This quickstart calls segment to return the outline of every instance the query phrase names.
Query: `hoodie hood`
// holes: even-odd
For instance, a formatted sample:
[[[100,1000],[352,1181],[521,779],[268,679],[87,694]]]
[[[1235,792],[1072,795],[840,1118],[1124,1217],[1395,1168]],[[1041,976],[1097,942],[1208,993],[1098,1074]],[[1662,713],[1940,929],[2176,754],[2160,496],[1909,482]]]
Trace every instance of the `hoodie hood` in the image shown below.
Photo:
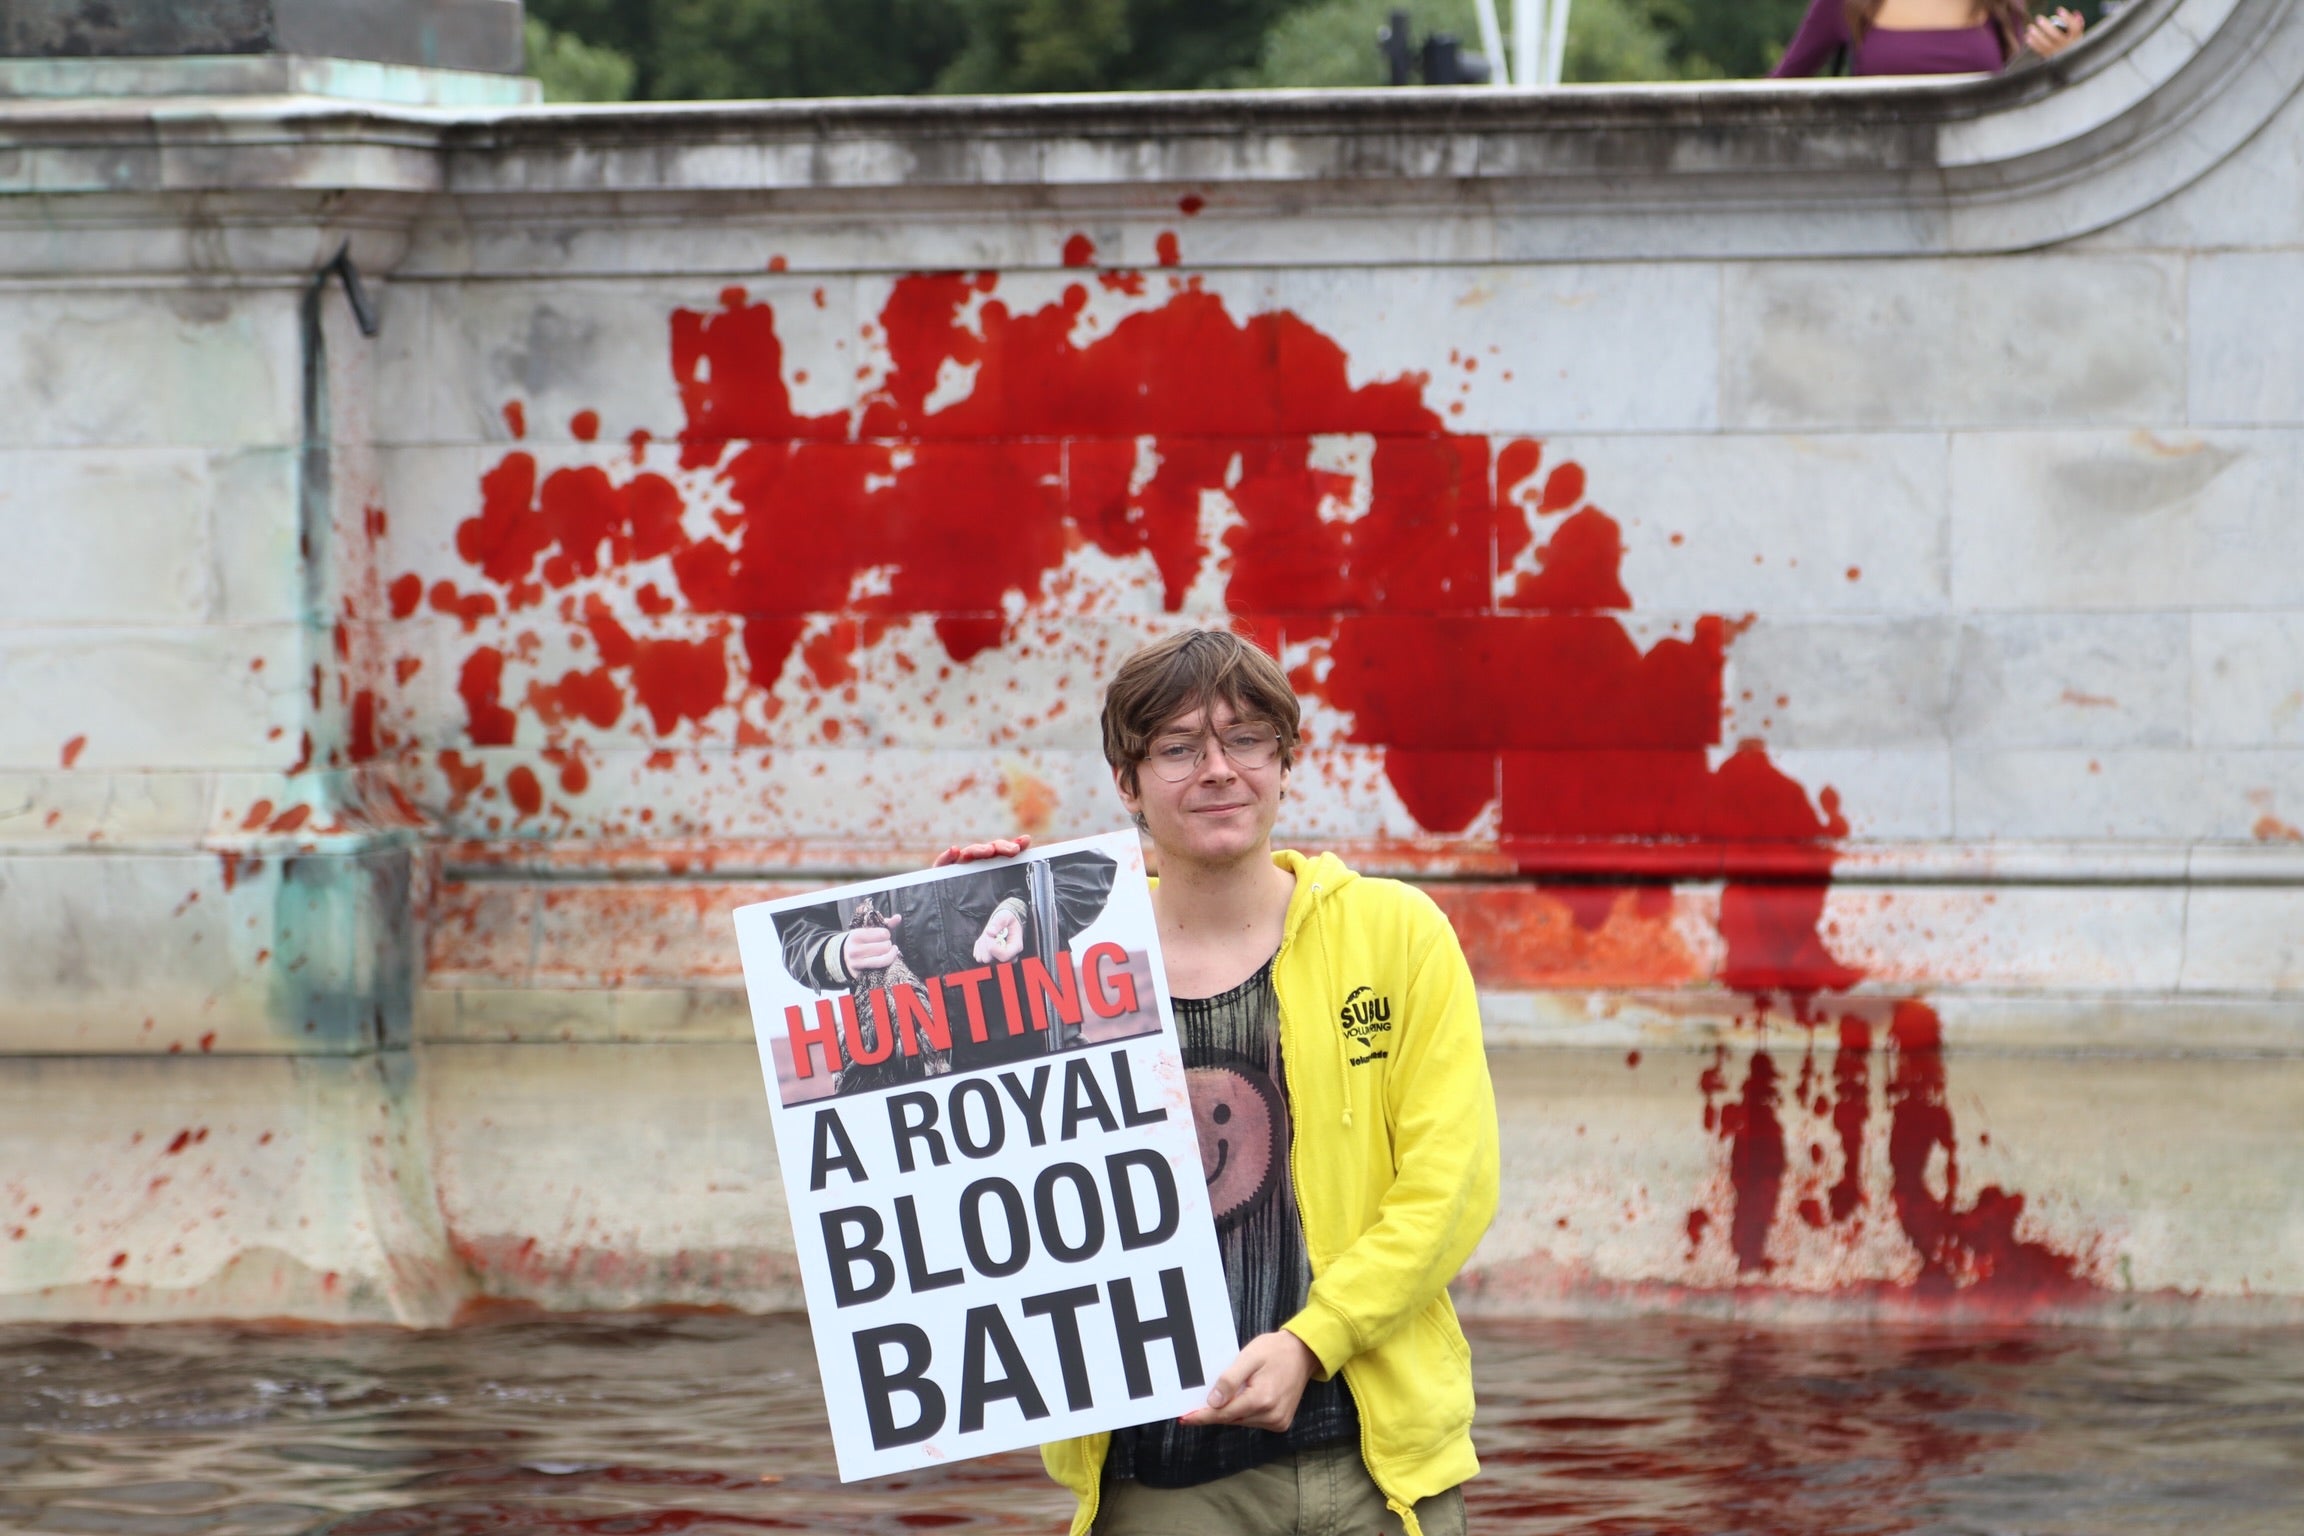
[[[1291,849],[1275,849],[1273,855],[1274,864],[1292,874],[1297,884],[1285,918],[1283,943],[1294,942],[1301,927],[1318,905],[1331,899],[1345,886],[1359,879],[1359,875],[1334,854],[1329,852],[1307,855]]]

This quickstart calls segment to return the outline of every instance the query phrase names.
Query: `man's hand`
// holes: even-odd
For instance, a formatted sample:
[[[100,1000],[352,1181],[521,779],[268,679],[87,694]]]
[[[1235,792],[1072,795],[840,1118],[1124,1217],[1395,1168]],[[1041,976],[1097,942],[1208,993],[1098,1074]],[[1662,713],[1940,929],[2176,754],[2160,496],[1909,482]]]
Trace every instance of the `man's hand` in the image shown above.
[[[1234,1425],[1283,1432],[1290,1427],[1306,1384],[1319,1368],[1318,1359],[1302,1340],[1284,1329],[1258,1336],[1247,1343],[1210,1390],[1207,1407],[1183,1415],[1181,1422],[1190,1425]]]
[[[973,862],[1014,856],[1031,847],[1032,839],[1028,834],[1012,838],[999,838],[949,847],[935,858],[931,867],[940,868],[959,863]]]
[[[1025,934],[1024,921],[1016,905],[1004,900],[993,912],[973,947],[973,957],[980,964],[997,964],[1013,960],[1023,951]]]
[[[860,971],[885,969],[894,963],[899,953],[892,930],[902,921],[901,916],[889,917],[886,927],[864,927],[851,930],[844,936],[841,957],[844,968],[852,975]]]

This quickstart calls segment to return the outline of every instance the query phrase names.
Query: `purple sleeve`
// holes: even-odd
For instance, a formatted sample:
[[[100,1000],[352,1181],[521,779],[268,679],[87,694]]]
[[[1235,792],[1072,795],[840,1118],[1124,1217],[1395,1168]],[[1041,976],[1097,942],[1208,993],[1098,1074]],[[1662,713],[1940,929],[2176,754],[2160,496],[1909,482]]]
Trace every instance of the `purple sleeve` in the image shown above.
[[[1844,0],[1812,0],[1799,27],[1778,63],[1770,72],[1770,78],[1813,76],[1829,64],[1837,51],[1848,44]]]

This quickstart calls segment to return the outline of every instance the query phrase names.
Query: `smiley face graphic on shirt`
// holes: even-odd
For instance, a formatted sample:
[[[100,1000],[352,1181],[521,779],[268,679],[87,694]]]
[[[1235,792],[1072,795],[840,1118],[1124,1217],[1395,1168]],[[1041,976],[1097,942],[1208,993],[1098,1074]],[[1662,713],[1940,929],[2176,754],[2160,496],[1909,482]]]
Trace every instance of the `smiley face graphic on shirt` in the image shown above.
[[[1189,1070],[1187,1078],[1212,1212],[1220,1230],[1235,1224],[1268,1199],[1284,1169],[1287,1143],[1287,1110],[1279,1087],[1267,1072],[1241,1057],[1226,1055],[1220,1063]]]

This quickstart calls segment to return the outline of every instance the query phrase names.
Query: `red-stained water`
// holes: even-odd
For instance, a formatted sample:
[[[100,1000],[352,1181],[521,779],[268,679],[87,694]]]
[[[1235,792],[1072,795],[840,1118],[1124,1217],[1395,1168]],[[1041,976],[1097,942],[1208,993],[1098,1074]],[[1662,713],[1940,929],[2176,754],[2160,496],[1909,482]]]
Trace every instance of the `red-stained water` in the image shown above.
[[[1607,923],[1628,880],[1653,946],[1681,951],[1655,896],[1673,880],[1720,879],[1718,981],[1761,1012],[1841,1047],[1828,1072],[1789,1075],[1767,1049],[1748,1055],[1740,1085],[1710,1073],[1701,1128],[1719,1137],[1719,1189],[1683,1218],[1694,1258],[1723,1243],[1741,1283],[1774,1284],[1787,1239],[1801,1229],[1847,1245],[1892,1226],[1914,1249],[1919,1292],[1959,1291],[2017,1312],[2063,1300],[2095,1278],[2086,1238],[2058,1247],[2019,1229],[2023,1197],[1992,1187],[1963,1191],[1938,1025],[1923,1003],[1837,1000],[1865,979],[1825,942],[1824,911],[1844,819],[1832,789],[1802,786],[1757,742],[1724,740],[1724,668],[1745,619],[1702,615],[1668,633],[1634,633],[1621,525],[1593,501],[1585,470],[1532,440],[1453,432],[1423,373],[1355,382],[1345,347],[1292,311],[1241,314],[1190,277],[1094,270],[1094,243],[1074,234],[1060,252],[1080,278],[1041,304],[1013,304],[998,274],[920,274],[899,280],[865,334],[886,350],[886,372],[853,409],[803,412],[776,310],[739,287],[668,319],[669,372],[683,409],[679,464],[719,482],[711,516],[693,517],[672,477],[642,466],[548,465],[521,447],[489,469],[454,540],[475,590],[438,582],[432,602],[471,626],[497,609],[541,627],[556,613],[597,664],[508,684],[505,651],[476,641],[457,677],[471,742],[567,762],[571,721],[667,741],[744,740],[733,708],[798,675],[819,691],[855,686],[862,654],[902,618],[926,617],[947,660],[963,664],[1009,643],[1008,604],[1041,600],[1077,550],[1138,561],[1169,611],[1216,564],[1235,623],[1300,659],[1297,686],[1349,717],[1348,740],[1380,751],[1388,784],[1425,833],[1489,836],[1534,881],[1576,875],[1603,885],[1550,884],[1583,929]],[[590,776],[515,766],[490,804],[533,826]],[[1837,1167],[1793,1166],[1786,1126],[1804,1111],[1834,1127]],[[1327,466],[1318,439],[1365,438],[1366,484]],[[457,809],[488,770],[445,750],[437,757]],[[1129,295],[1166,294],[1086,326],[1093,282]],[[1864,1167],[1875,1087],[1891,1120],[1885,1168]],[[602,593],[626,593],[664,632],[633,633]],[[1220,491],[1236,519],[1212,541],[1202,504]]]
[[[1059,1533],[1070,1506],[1029,1455],[1002,1456],[919,1475],[842,1486],[835,1477],[805,1325],[797,1318],[630,1317],[519,1322],[437,1333],[222,1327],[0,1327],[0,1529],[149,1536],[648,1536],[653,1533],[989,1531]],[[1786,1329],[1656,1318],[1472,1327],[1481,1408],[1473,1430],[1485,1471],[1466,1490],[1475,1531],[1533,1536],[2159,1536],[2288,1536],[2304,1503],[2304,1332]]]

